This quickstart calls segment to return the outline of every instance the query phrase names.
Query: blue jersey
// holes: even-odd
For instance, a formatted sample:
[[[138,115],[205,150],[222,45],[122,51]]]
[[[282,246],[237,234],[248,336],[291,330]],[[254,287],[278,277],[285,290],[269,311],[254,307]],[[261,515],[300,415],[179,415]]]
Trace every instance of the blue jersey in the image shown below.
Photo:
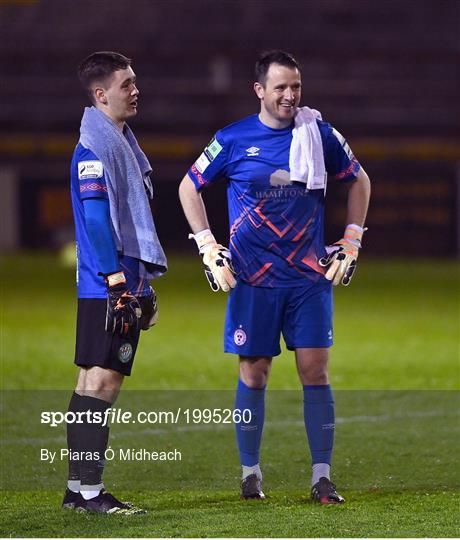
[[[80,144],[78,144],[74,152],[71,164],[71,195],[76,234],[77,254],[77,285],[79,298],[107,298],[107,288],[103,278],[99,273],[98,260],[89,239],[86,228],[83,201],[90,198],[101,198],[108,199],[108,191],[102,163],[94,153]],[[127,289],[137,296],[145,296],[149,294],[149,282],[139,277],[139,260],[119,254],[120,269],[124,271],[127,281]]]
[[[323,279],[324,271],[318,264],[318,259],[325,255],[324,236],[324,210],[325,196],[323,190],[307,190],[304,183],[290,182],[289,156],[292,137],[292,127],[281,129],[270,128],[261,122],[256,114],[228,126],[218,132],[188,172],[197,190],[221,178],[226,178],[228,182],[227,194],[230,225],[230,248],[238,278],[253,286],[272,287],[290,287],[305,284],[305,279],[316,281]],[[329,178],[344,181],[355,181],[360,167],[344,138],[328,123],[317,120],[322,140],[326,170]]]

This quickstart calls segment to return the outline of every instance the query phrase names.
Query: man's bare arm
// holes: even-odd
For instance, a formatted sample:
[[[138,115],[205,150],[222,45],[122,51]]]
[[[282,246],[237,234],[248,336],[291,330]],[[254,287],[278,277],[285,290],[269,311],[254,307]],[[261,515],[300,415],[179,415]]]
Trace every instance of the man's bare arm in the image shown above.
[[[354,272],[364,230],[363,229],[369,204],[370,194],[370,181],[365,171],[361,168],[357,175],[357,179],[350,185],[348,194],[346,227],[343,238],[334,244],[329,251],[327,256],[319,260],[319,265],[328,268],[325,277],[333,282],[333,286],[341,283],[345,286],[349,284]]]
[[[187,174],[183,179],[179,187],[179,196],[185,216],[191,228],[200,253],[203,259],[205,274],[212,290],[216,292],[221,289],[225,292],[236,286],[236,281],[234,277],[234,271],[231,262],[231,255],[228,249],[217,243],[210,229],[204,204],[200,193],[196,190],[195,186],[190,178]]]
[[[369,204],[371,189],[369,177],[362,167],[358,172],[357,179],[349,186],[347,209],[347,214],[346,225],[351,224],[355,224],[363,228],[365,221]]]
[[[205,229],[209,229],[209,225],[205,207],[200,193],[196,190],[195,186],[187,173],[179,185],[179,197],[184,213],[192,231],[195,234]]]

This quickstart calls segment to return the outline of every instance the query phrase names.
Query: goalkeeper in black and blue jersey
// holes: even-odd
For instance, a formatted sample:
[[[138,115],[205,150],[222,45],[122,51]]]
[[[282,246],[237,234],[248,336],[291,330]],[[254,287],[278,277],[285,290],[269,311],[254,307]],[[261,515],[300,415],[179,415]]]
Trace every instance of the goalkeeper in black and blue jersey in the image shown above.
[[[251,423],[237,425],[237,440],[242,470],[242,498],[264,498],[259,454],[264,420],[265,392],[273,357],[280,354],[280,334],[284,337],[287,348],[294,351],[300,380],[303,387],[305,425],[312,459],[311,494],[314,500],[324,504],[342,503],[344,499],[337,492],[330,476],[335,424],[335,407],[328,374],[329,348],[333,342],[333,310],[332,285],[349,284],[356,266],[370,194],[370,180],[342,135],[321,117],[319,112],[307,107],[299,107],[302,83],[298,63],[291,55],[282,51],[272,51],[262,55],[256,63],[254,90],[260,102],[260,112],[228,126],[217,132],[181,182],[179,193],[183,208],[204,263],[206,275],[213,290],[229,291],[224,336],[224,351],[239,355],[239,377],[236,395],[236,408],[251,410]],[[200,191],[220,179],[226,179],[230,228],[229,248],[220,245],[211,233]],[[323,236],[327,181],[348,187],[347,216],[343,238],[326,248]]]
[[[166,272],[166,259],[157,237],[148,201],[152,188],[149,177],[151,169],[126,122],[137,114],[139,92],[130,59],[115,52],[98,52],[85,59],[79,69],[79,78],[93,105],[85,109],[80,130],[81,136],[73,156],[71,167],[71,195],[76,231],[78,304],[75,361],[80,368],[76,388],[69,405],[69,411],[99,413],[100,417],[112,406],[120,390],[124,376],[130,376],[141,330],[146,330],[155,324],[158,314],[155,291],[150,287],[149,280]],[[109,432],[108,426],[87,420],[82,423],[67,424],[69,454],[69,477],[62,507],[92,512],[135,514],[142,511],[117,499],[103,488],[102,475]]]

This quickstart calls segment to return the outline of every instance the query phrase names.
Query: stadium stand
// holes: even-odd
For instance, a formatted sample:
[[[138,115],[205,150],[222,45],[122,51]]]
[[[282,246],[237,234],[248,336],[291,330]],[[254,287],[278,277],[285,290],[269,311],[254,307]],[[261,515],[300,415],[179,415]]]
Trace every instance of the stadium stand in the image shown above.
[[[421,0],[417,2],[350,0],[287,0],[281,4],[272,0],[129,1],[47,0],[40,2],[3,2],[0,6],[0,62],[3,67],[0,88],[0,157],[3,166],[15,171],[19,182],[21,245],[49,247],[60,243],[64,235],[59,224],[66,221],[65,214],[50,220],[52,193],[62,202],[67,184],[68,161],[76,140],[81,111],[86,102],[74,74],[78,62],[92,50],[115,49],[133,57],[141,91],[140,114],[135,120],[136,131],[154,162],[158,192],[163,201],[158,218],[160,229],[172,213],[181,223],[175,189],[187,167],[216,129],[256,110],[257,102],[251,91],[253,61],[258,50],[280,47],[293,52],[303,65],[304,102],[314,105],[345,134],[374,181],[374,197],[368,223],[373,230],[371,253],[397,252],[401,254],[421,252],[425,238],[441,239],[434,248],[446,256],[453,253],[452,245],[458,244],[456,195],[458,164],[460,160],[458,41],[460,3],[454,0]],[[170,246],[184,248],[185,224],[171,235]],[[330,235],[341,223],[342,215],[332,215]],[[399,244],[387,239],[398,229]],[[223,216],[215,216],[221,228],[225,227]],[[209,196],[224,197],[223,189]],[[408,235],[401,234],[402,223]]]

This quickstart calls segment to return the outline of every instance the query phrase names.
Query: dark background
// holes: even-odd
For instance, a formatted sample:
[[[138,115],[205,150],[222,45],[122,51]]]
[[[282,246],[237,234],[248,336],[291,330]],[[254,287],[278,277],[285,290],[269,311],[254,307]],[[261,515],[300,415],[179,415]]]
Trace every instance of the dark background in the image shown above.
[[[47,0],[37,1],[0,2],[0,182],[1,248],[6,251],[21,248],[57,248],[74,237],[69,192],[69,165],[77,137],[82,110],[87,103],[76,76],[76,67],[86,55],[97,50],[116,50],[132,58],[141,93],[139,113],[130,123],[153,165],[156,196],[153,207],[159,233],[166,250],[195,250],[187,240],[188,228],[178,203],[177,187],[185,173],[218,128],[258,111],[259,103],[252,90],[254,61],[259,51],[276,47],[292,52],[302,65],[303,103],[320,110],[324,119],[332,123],[346,138],[373,181],[373,196],[367,224],[366,253],[378,255],[456,256],[459,251],[458,227],[460,142],[459,69],[460,2],[455,0],[322,0],[194,0],[94,0]],[[213,230],[223,243],[228,235],[225,207],[225,184],[209,189],[204,195]],[[342,188],[330,185],[328,192],[328,241],[340,236],[345,217]]]

